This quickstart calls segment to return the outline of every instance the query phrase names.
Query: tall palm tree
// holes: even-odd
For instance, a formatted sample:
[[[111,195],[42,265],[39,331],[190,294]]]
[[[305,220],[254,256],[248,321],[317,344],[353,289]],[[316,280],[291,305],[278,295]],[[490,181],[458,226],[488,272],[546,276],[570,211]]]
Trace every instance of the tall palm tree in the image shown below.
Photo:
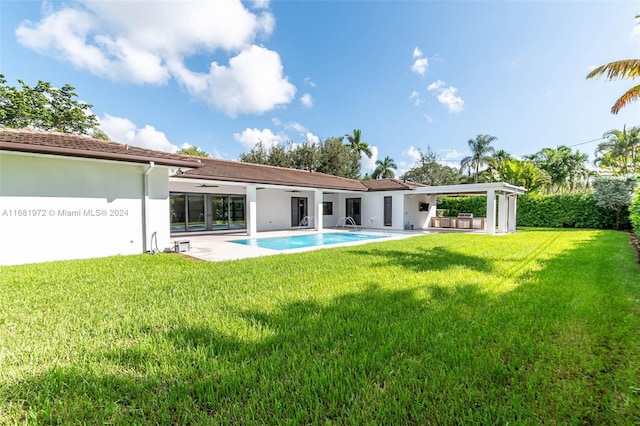
[[[596,157],[594,164],[600,167],[611,170],[615,174],[625,175],[631,173],[636,173],[640,168],[640,126],[627,129],[625,125],[622,131],[615,129],[606,132],[603,136],[604,142],[600,143],[596,149],[595,153]]]
[[[372,175],[372,179],[376,179],[395,178],[394,170],[398,169],[396,164],[395,164],[393,159],[388,156],[384,156],[386,157],[382,160],[376,160],[376,166],[377,166]]]
[[[474,172],[474,182],[478,182],[479,171],[482,166],[487,165],[495,151],[491,144],[494,141],[498,139],[494,136],[488,135],[477,135],[475,139],[469,139],[468,144],[472,154],[461,161],[461,167],[463,168],[467,167],[471,170],[472,168]]]
[[[358,153],[358,155],[365,154],[368,158],[372,158],[372,152],[368,144],[361,139],[361,129],[353,129],[353,135],[346,134],[345,137],[349,143],[349,145],[353,151]]]
[[[640,59],[627,59],[612,62],[598,67],[589,73],[586,77],[587,79],[599,77],[606,74],[606,80],[626,79],[630,79],[634,80],[640,76]],[[623,94],[614,104],[611,109],[612,114],[617,114],[619,110],[631,102],[640,99],[640,85],[636,85]],[[640,19],[640,14],[635,16],[638,19]]]

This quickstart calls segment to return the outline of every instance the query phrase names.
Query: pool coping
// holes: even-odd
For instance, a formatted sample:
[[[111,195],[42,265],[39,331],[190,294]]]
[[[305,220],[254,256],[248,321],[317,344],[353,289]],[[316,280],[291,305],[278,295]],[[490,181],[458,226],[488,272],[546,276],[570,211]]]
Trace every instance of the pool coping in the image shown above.
[[[248,258],[296,253],[317,250],[350,246],[407,238],[427,234],[431,232],[416,232],[406,233],[398,231],[388,231],[389,237],[383,238],[324,245],[281,250],[269,249],[231,242],[232,240],[262,238],[285,237],[295,235],[306,235],[319,233],[313,230],[299,229],[301,230],[267,231],[259,232],[257,236],[248,237],[245,232],[237,233],[202,235],[197,235],[174,238],[175,241],[189,240],[189,250],[180,254],[202,260],[211,262],[243,259]],[[325,233],[346,232],[349,230],[335,229],[326,229],[319,232]],[[378,229],[365,229],[357,231],[376,233],[385,232]]]

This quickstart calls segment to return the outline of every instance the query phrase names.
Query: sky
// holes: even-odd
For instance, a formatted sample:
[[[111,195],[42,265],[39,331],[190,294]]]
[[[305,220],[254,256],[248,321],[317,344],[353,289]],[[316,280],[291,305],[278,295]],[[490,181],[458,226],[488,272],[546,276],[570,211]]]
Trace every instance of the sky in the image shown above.
[[[259,141],[266,145],[324,141],[360,130],[375,156],[363,159],[363,174],[372,172],[376,160],[389,156],[398,164],[397,176],[414,166],[420,153],[432,149],[443,163],[458,167],[462,158],[470,154],[467,141],[482,133],[498,138],[492,145],[516,156],[532,154],[543,148],[567,145],[591,155],[605,131],[640,125],[640,102],[632,103],[615,116],[609,111],[615,100],[638,81],[586,80],[585,75],[595,67],[616,60],[640,57],[640,1],[466,1],[254,0],[58,1],[0,0],[0,72],[11,86],[19,86],[18,79],[32,86],[42,79],[59,88],[68,83],[75,87],[80,100],[90,103],[103,131],[114,141],[169,152],[195,144],[215,158],[235,160]]]

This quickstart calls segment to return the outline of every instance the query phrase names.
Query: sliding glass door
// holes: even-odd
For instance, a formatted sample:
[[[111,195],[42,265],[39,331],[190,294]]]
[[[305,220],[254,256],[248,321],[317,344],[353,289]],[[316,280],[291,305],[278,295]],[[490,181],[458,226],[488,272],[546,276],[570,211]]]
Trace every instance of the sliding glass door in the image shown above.
[[[246,229],[245,210],[245,196],[239,195],[177,193],[170,193],[171,233],[207,231],[238,229]]]

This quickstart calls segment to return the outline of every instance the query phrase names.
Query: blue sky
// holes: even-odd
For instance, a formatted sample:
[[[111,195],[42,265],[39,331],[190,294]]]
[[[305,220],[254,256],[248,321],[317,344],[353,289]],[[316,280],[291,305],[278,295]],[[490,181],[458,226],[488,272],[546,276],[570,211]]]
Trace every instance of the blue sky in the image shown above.
[[[417,151],[429,147],[447,163],[456,166],[467,153],[467,140],[483,133],[498,137],[494,145],[515,155],[531,154],[545,147],[568,145],[592,155],[599,137],[609,129],[640,125],[640,103],[631,104],[615,116],[609,112],[614,100],[638,81],[585,80],[586,74],[595,66],[619,59],[640,57],[639,1],[297,1],[289,0],[233,1],[0,1],[0,71],[12,86],[20,79],[33,86],[41,79],[59,87],[69,82],[82,100],[91,103],[104,131],[115,141],[172,152],[185,144],[196,145],[217,158],[235,159],[259,140],[266,144],[323,140],[361,129],[363,139],[374,148],[374,158],[364,162],[363,172],[371,172],[375,158],[392,157],[403,172],[414,165]]]

